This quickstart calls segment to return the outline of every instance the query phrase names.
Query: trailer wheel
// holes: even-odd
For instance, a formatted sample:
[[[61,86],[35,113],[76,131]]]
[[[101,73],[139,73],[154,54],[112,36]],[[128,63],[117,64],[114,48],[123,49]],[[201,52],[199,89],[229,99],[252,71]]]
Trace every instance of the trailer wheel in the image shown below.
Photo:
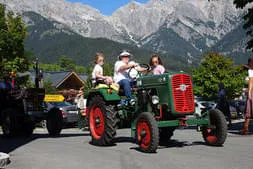
[[[18,120],[16,116],[15,116],[17,112],[16,113],[15,109],[8,108],[8,109],[2,111],[2,128],[4,136],[8,137],[15,136],[18,132]]]
[[[105,105],[105,103],[101,97],[99,96],[93,96],[91,101],[90,102],[88,110],[89,110],[89,119],[88,117],[89,123],[89,127],[91,138],[91,143],[95,145],[102,146],[106,146],[111,145],[113,144],[113,140],[116,134],[117,116],[116,118],[117,112],[113,110],[113,106],[111,105]]]
[[[51,109],[48,113],[47,123],[46,124],[49,135],[54,136],[55,136],[59,135],[62,129],[63,125],[63,119],[62,114],[60,110],[56,108],[52,108],[54,109]]]
[[[222,146],[224,143],[226,139],[227,135],[227,126],[225,117],[222,112],[217,109],[214,109],[209,111],[210,123],[210,127],[204,126],[202,128],[202,134],[205,141],[208,145],[215,146]]]
[[[174,127],[165,127],[163,128],[159,128],[159,145],[167,145],[169,141],[173,135],[174,131],[176,128]]]
[[[159,131],[156,120],[150,112],[142,112],[137,119],[137,123],[136,130],[137,141],[140,146],[140,150],[143,152],[148,153],[152,153],[156,152],[159,142]]]

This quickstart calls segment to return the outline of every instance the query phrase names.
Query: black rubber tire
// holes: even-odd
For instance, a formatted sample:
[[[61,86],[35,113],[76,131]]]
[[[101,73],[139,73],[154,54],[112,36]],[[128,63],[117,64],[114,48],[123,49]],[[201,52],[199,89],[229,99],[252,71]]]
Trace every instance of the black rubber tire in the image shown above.
[[[224,143],[227,137],[227,125],[225,117],[221,111],[217,109],[211,109],[213,110],[209,110],[209,112],[210,122],[212,127],[210,128],[206,127],[208,126],[203,126],[202,129],[202,135],[205,141],[208,145],[215,146],[222,146]],[[207,139],[207,136],[209,135],[214,136],[216,139],[211,140]],[[208,133],[209,132],[207,131],[211,129],[212,134],[208,134]]]
[[[136,138],[138,145],[139,143],[140,149],[141,151],[147,153],[155,153],[158,147],[159,143],[159,129],[157,125],[157,123],[153,115],[149,112],[143,112],[138,116],[136,124]],[[138,124],[142,122],[144,122],[148,124],[148,126],[150,133],[150,142],[148,146],[146,147],[141,146],[141,140],[138,138],[142,136],[139,136],[138,133]]]
[[[174,131],[176,128],[174,127],[162,127],[164,128],[159,128],[159,145],[166,145],[170,142],[169,141],[173,135]]]
[[[113,142],[116,135],[116,131],[118,119],[117,118],[117,113],[112,105],[105,105],[105,103],[102,97],[100,96],[93,96],[90,101],[89,104],[88,108],[89,112],[88,115],[88,119],[89,129],[91,137],[91,144],[99,146],[108,146],[113,145]],[[99,108],[101,111],[103,116],[104,122],[104,128],[103,132],[99,138],[96,138],[93,132],[91,127],[95,128],[93,127],[95,126],[90,126],[92,125],[91,118],[91,112],[94,107],[94,106]]]
[[[63,119],[62,114],[60,110],[56,108],[52,108],[54,109],[51,109],[48,113],[47,123],[46,124],[48,132],[50,136],[58,136],[60,133],[63,127]]]
[[[9,137],[16,136],[18,134],[19,126],[18,119],[16,115],[18,113],[16,112],[17,110],[10,108],[7,109],[3,110],[2,113],[2,127],[3,133],[5,137]]]
[[[27,136],[31,136],[33,133],[34,127],[35,129],[35,125],[32,121],[28,121],[23,123],[22,132],[23,135],[29,137]]]

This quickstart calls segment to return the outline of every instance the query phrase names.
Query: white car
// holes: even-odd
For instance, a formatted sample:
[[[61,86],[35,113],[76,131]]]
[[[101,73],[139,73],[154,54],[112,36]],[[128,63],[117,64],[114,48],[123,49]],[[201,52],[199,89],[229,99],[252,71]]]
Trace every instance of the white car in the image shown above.
[[[201,112],[206,109],[215,109],[217,104],[215,102],[209,101],[196,101],[195,99],[195,114],[199,116],[201,116]]]

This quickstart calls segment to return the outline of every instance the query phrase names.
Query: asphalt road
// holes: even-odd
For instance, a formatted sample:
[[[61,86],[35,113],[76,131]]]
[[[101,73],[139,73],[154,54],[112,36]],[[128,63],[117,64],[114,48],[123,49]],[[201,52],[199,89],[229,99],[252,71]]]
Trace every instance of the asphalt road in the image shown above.
[[[59,137],[53,138],[48,137],[45,130],[36,130],[34,135],[29,138],[20,138],[6,139],[0,136],[0,152],[9,153],[11,162],[6,168],[9,169],[95,169],[181,169],[253,169],[253,132],[247,136],[243,136],[239,135],[237,130],[243,124],[237,123],[229,132],[227,140],[223,147],[211,147],[204,144],[201,134],[193,129],[176,130],[168,147],[159,147],[156,154],[145,154],[138,151],[137,146],[130,137],[130,129],[118,130],[117,142],[116,146],[108,147],[97,147],[89,144],[90,138],[88,131],[81,131],[77,129],[69,129],[63,130],[63,134]],[[253,120],[250,125],[253,126]]]

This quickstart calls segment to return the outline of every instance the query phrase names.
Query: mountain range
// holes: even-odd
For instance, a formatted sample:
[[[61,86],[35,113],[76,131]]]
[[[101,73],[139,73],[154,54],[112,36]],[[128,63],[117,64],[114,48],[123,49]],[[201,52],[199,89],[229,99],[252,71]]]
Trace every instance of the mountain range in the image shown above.
[[[110,16],[104,16],[96,9],[80,3],[71,3],[64,0],[0,0],[0,3],[6,4],[8,10],[21,13],[26,23],[30,29],[29,35],[33,34],[33,40],[27,43],[27,48],[34,49],[39,47],[33,46],[37,38],[38,41],[45,37],[51,39],[57,38],[59,32],[80,38],[85,38],[95,42],[101,40],[108,44],[115,43],[115,44],[141,51],[158,52],[171,59],[181,61],[185,64],[194,64],[199,63],[201,54],[211,51],[218,52],[235,59],[236,63],[245,63],[251,52],[245,50],[246,43],[248,39],[245,34],[245,30],[242,30],[244,10],[236,9],[233,0],[221,0],[217,1],[199,0],[150,0],[145,4],[143,4],[133,1],[126,5],[121,7]],[[53,24],[54,30],[43,30],[44,32],[35,31],[34,27],[40,30],[43,25],[38,26],[39,21],[34,19],[34,15],[41,16],[36,19],[43,18]],[[34,52],[40,56],[45,55],[50,56],[46,52],[51,52],[52,56],[59,49],[52,47],[41,53]],[[74,48],[81,47],[72,43],[70,50]],[[40,48],[45,48],[41,45]]]

